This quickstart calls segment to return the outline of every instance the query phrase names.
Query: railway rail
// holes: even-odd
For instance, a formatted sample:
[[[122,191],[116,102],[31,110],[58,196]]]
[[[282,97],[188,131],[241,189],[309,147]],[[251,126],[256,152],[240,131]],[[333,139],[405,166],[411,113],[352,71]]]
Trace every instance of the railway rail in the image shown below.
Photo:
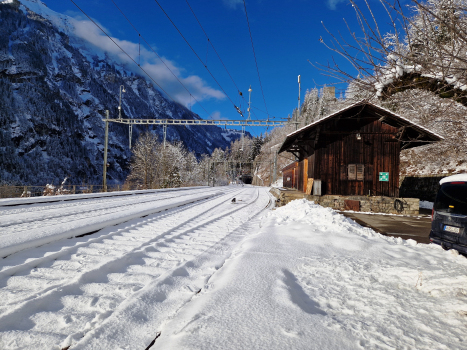
[[[157,315],[167,315],[167,309],[174,314],[205,288],[209,288],[209,279],[218,270],[234,251],[235,247],[251,230],[257,223],[254,218],[275,204],[265,188],[228,186],[220,190],[207,188],[178,193],[175,197],[180,198],[192,196],[198,200],[165,209],[159,212],[104,228],[90,235],[60,240],[13,254],[1,260],[0,271],[0,336],[3,348],[66,349],[99,349],[99,336],[114,331],[115,344],[125,349],[125,341],[131,349],[146,349],[157,337],[157,332],[167,320]],[[144,320],[138,330],[128,328],[125,320],[136,318]],[[127,207],[132,205],[122,198],[109,200],[109,207],[116,208],[118,203]],[[73,210],[81,206],[62,203],[60,210]],[[160,200],[168,200],[175,194],[168,192]],[[46,213],[55,210],[48,208],[36,212]],[[90,206],[92,201],[83,201],[83,205]],[[56,215],[43,220],[57,220]],[[104,205],[100,199],[94,205]],[[200,190],[206,197],[198,197]],[[233,197],[237,198],[235,205],[231,201]]]

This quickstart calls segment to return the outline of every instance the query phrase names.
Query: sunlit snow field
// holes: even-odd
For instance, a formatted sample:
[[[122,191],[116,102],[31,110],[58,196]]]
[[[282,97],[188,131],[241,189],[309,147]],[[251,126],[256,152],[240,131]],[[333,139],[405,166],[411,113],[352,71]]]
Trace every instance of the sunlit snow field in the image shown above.
[[[134,241],[130,259],[121,256],[119,270],[114,271],[95,257],[97,269],[54,292],[57,300],[34,294],[34,286],[29,300],[14,304],[0,315],[0,349],[17,349],[39,334],[45,340],[33,349],[144,349],[154,341],[151,349],[465,349],[467,319],[467,259],[454,251],[445,251],[437,245],[418,244],[414,241],[383,236],[359,225],[331,209],[321,207],[305,200],[297,200],[273,211],[267,204],[270,199],[267,189],[245,187],[193,205],[178,220],[175,211],[170,220],[157,216],[144,218],[148,224],[138,225],[135,218],[132,228],[120,238]],[[139,248],[138,231],[149,237],[150,232],[176,232],[163,242],[151,238]],[[11,277],[2,276],[0,280],[1,301],[5,301],[5,291],[11,287]],[[189,216],[193,218],[188,230],[181,231],[181,219]],[[31,304],[36,308],[33,312],[22,307],[34,299],[41,299],[48,302]],[[87,323],[78,321],[87,312],[95,316]],[[65,267],[71,270],[87,267],[76,262]],[[83,289],[72,298],[67,288]],[[238,205],[232,205],[229,200],[235,194]],[[115,296],[117,285],[120,289],[121,300]],[[208,212],[211,219],[198,219]],[[125,263],[133,266],[123,273]],[[37,294],[43,287],[38,283]],[[110,251],[105,254],[124,254]]]

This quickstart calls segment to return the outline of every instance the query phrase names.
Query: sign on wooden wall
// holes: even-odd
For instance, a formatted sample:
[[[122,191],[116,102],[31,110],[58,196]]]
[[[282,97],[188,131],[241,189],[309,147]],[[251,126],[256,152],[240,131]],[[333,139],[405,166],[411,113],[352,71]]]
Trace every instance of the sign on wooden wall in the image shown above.
[[[379,172],[379,181],[383,181],[388,182],[389,180],[389,172]]]

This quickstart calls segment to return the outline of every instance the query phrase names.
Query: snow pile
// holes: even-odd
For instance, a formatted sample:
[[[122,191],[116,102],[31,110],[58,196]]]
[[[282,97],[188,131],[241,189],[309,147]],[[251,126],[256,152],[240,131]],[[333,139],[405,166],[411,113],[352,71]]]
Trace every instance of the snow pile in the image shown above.
[[[180,208],[115,227],[108,227],[95,235],[54,243],[1,259],[4,265],[0,275],[0,296],[4,302],[0,307],[0,348],[69,349],[143,349],[152,343],[156,349],[430,349],[464,349],[467,338],[465,327],[467,320],[467,259],[454,251],[444,251],[440,246],[384,236],[360,225],[332,210],[301,199],[260,216],[268,201],[267,190],[250,187],[229,193],[198,205]],[[235,205],[229,204],[232,196],[242,199]]]
[[[414,241],[381,236],[368,228],[364,228],[328,208],[324,208],[304,200],[297,200],[272,212],[262,220],[260,231],[246,239],[220,271],[212,277],[202,293],[198,296],[165,325],[156,344],[163,349],[196,349],[215,348],[222,342],[224,349],[388,349],[392,348],[441,349],[464,349],[466,316],[467,279],[465,275],[467,260],[454,251],[446,252],[438,246],[418,244]]]
[[[434,203],[429,201],[420,201],[419,204],[419,208],[428,209],[432,209]]]
[[[271,186],[274,187],[279,188],[283,187],[283,180],[284,179],[280,178],[274,182]]]

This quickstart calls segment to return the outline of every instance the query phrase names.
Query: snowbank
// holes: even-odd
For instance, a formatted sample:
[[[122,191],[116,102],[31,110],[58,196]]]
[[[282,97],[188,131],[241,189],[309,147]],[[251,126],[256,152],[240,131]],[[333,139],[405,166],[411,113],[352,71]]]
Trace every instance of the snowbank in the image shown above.
[[[382,236],[368,228],[364,228],[334,211],[303,200],[296,200],[272,212],[262,220],[260,231],[246,239],[233,256],[205,287],[202,293],[165,325],[157,342],[158,349],[201,349],[214,348],[222,343],[223,349],[400,349],[405,348],[428,349],[464,349],[467,308],[465,303],[467,278],[465,274],[467,260],[453,251],[447,252],[435,245],[418,244],[414,241]]]
[[[427,209],[432,209],[434,203],[429,201],[420,201],[419,206],[420,208]]]

